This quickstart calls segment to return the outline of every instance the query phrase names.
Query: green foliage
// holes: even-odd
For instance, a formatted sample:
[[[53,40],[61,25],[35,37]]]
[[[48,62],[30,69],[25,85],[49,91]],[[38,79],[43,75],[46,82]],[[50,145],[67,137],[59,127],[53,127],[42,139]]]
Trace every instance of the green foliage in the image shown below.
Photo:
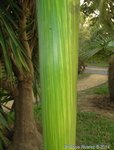
[[[88,66],[89,65],[101,67],[107,67],[108,65],[109,59],[108,55],[107,57],[103,55],[98,53],[99,54],[97,54],[93,56],[89,59],[87,61]]]
[[[86,51],[80,54],[83,59],[83,60],[87,60],[93,56],[99,53],[99,54],[102,53],[100,54],[104,53],[103,54],[105,53],[105,57],[104,55],[105,58],[107,54],[108,56],[110,52],[106,52],[108,47],[108,44],[112,39],[105,35],[103,35],[98,32],[96,33],[94,33],[89,42],[89,44],[87,48],[86,46]]]
[[[35,17],[35,1],[30,1],[24,2],[12,0],[6,0],[5,2],[1,1],[0,4],[0,72],[2,72],[1,67],[1,63],[2,61],[2,66],[4,69],[4,75],[7,80],[13,81],[14,85],[18,83],[17,77],[19,76],[20,72],[22,73],[26,71],[30,73],[29,71],[30,67],[29,63],[32,63],[34,68],[34,73],[33,90],[36,97],[39,93],[39,69],[37,69],[37,65],[39,64],[38,59],[39,61],[38,54],[38,48],[37,31]],[[21,25],[23,17],[22,18],[23,12],[23,8],[22,4],[23,2],[24,6],[27,5],[27,17],[28,17],[25,22],[25,25]],[[24,44],[25,40],[28,45],[30,53],[31,56],[29,56],[26,46]],[[26,35],[24,38],[23,34]],[[22,39],[25,38],[26,37],[26,39]],[[25,26],[24,28],[22,27]]]
[[[100,94],[100,95],[104,94],[102,95],[106,94],[107,96],[108,92],[108,85],[109,84],[105,83],[104,84],[94,87],[90,89],[85,90],[84,93],[86,96],[87,94],[89,95]],[[80,92],[79,95],[81,94]]]
[[[108,94],[109,90],[108,92],[108,88],[107,84],[104,84],[100,86],[95,89],[95,94],[101,94],[99,95]]]
[[[10,142],[8,138],[6,137],[5,132],[8,128],[8,124],[5,113],[3,116],[3,112],[1,109],[0,114],[0,146],[1,150],[3,149],[3,146],[7,147],[8,146]]]
[[[42,122],[42,115],[41,117],[42,112],[41,108],[41,104],[36,104],[34,108],[34,113],[35,119],[41,122]]]
[[[14,124],[14,120],[15,116],[13,110],[12,112],[8,112],[7,115],[7,121],[9,126],[12,126]]]
[[[88,42],[88,45],[85,46],[85,50],[80,51],[79,60],[81,59],[81,61],[86,62],[92,62],[92,61],[96,63],[98,63],[100,59],[101,64],[104,60],[104,62],[108,62],[108,58],[109,58],[112,53],[113,55],[114,50],[113,52],[114,47],[113,43],[114,39],[113,36],[107,35],[107,34],[105,31],[104,34],[102,28],[100,31],[100,29],[97,31],[95,31]]]
[[[114,2],[111,0],[95,0],[97,1],[91,0],[84,0],[84,2],[82,6],[81,7],[81,11],[85,13],[84,14],[88,16],[92,16],[93,17],[92,19],[96,25],[97,22],[97,28],[99,25],[107,32],[111,34],[109,35],[114,35],[113,20],[114,10],[113,12],[114,8]]]
[[[81,6],[81,11],[83,11],[85,15],[86,14],[88,16],[92,14],[93,14],[97,13],[94,11],[97,10],[99,6],[100,2],[100,0],[95,0],[97,1],[91,0],[84,0],[84,2]]]
[[[84,44],[84,48],[86,48],[81,50],[83,51],[80,51],[80,55],[79,55],[81,60],[85,62],[86,61],[92,57],[97,54],[98,55],[103,55],[104,57],[108,57],[112,54],[114,53],[113,48],[114,50],[114,43],[113,45],[114,37],[113,19],[114,11],[114,2],[110,0],[105,1],[103,0],[98,1],[90,0],[84,0],[84,2],[81,6],[81,10],[84,14],[86,17],[85,21],[87,18],[91,18],[90,20],[90,24],[89,28],[90,33],[89,33],[91,36],[89,40],[85,42],[88,44]],[[85,34],[84,36],[86,37]],[[89,23],[88,24],[89,26]],[[83,36],[82,37],[83,39]]]
[[[0,42],[1,48],[3,52],[4,59],[6,72],[7,72],[8,76],[11,76],[12,78],[12,64],[11,59],[12,61],[11,54],[13,58],[13,61],[14,59],[16,64],[19,69],[26,68],[24,69],[28,69],[27,63],[25,59],[26,55],[26,54],[25,50],[20,41],[18,38],[19,34],[18,32],[19,32],[18,26],[15,27],[15,23],[16,23],[13,17],[14,17],[14,16],[10,14],[10,9],[9,11],[5,11],[5,13],[2,7],[1,5],[0,10],[0,28],[1,26],[0,35]],[[19,7],[18,5],[17,7]]]
[[[0,121],[1,125],[4,125],[2,126],[7,127],[7,123],[3,115],[2,114],[1,112],[0,114]]]
[[[92,29],[91,25],[92,23],[91,18],[89,17],[87,17],[83,14],[85,13],[80,12],[80,26],[79,30],[80,28],[79,33],[79,52],[84,51],[85,51],[87,46],[88,46],[88,42],[91,38],[92,34],[91,35]]]

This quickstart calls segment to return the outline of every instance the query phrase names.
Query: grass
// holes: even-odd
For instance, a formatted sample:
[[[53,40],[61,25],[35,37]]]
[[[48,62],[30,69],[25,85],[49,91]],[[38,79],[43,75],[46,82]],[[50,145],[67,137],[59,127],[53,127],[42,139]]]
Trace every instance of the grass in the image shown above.
[[[102,62],[88,62],[87,65],[89,65],[99,67],[108,67],[108,63],[106,62],[100,61]]]
[[[106,82],[105,84],[103,84],[98,87],[97,87],[94,89],[93,90],[94,93],[99,95],[103,95],[106,94],[104,95],[108,94],[108,86]]]
[[[83,73],[78,75],[78,80],[83,79],[90,76],[90,74]]]
[[[82,91],[81,90],[78,94],[78,96],[88,95],[92,95],[96,94],[101,95],[108,95],[109,94],[108,89],[108,83],[104,83],[100,85],[86,90]]]
[[[97,114],[98,113],[82,112],[78,112],[77,123],[77,145],[90,145],[88,146],[95,145],[110,145],[110,150],[114,150],[114,120],[112,120],[106,117],[103,117]]]
[[[95,146],[96,145],[110,145],[110,146],[109,150],[114,150],[114,119],[109,118],[105,116],[102,116],[94,112],[83,112],[79,111],[77,117],[77,145]],[[108,85],[109,84],[105,83],[101,85],[81,92],[79,92],[78,96],[83,99],[85,95],[92,95],[96,94],[101,95],[108,95]],[[104,146],[105,147],[101,149],[107,150],[109,149]],[[100,147],[99,149],[101,150]]]

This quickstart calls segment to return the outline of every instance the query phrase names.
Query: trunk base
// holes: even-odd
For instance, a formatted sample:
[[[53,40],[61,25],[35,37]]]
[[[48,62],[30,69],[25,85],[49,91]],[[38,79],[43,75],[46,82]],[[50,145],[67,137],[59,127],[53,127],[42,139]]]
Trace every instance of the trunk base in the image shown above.
[[[33,102],[32,85],[32,80],[28,79],[29,80],[24,80],[23,82],[19,82],[18,87],[18,94],[16,98],[15,99],[15,117],[14,134],[12,146],[8,149],[11,150],[42,150],[42,137],[40,133],[38,132],[35,121],[34,117],[33,108]]]
[[[12,144],[9,148],[8,150],[43,150],[42,137],[40,133],[35,129],[31,132],[27,134],[30,136],[22,135],[22,133],[16,133],[15,132],[14,139],[14,140]],[[18,137],[19,135],[20,134],[20,137]],[[37,131],[34,131],[35,130]]]

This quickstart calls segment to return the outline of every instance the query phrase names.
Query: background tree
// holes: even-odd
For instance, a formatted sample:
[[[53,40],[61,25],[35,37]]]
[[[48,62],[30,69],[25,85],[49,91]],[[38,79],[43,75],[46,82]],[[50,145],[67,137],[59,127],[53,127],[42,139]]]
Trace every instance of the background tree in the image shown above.
[[[110,0],[105,1],[105,0],[98,1],[98,3],[95,2],[97,1],[89,0],[85,0],[82,6],[82,11],[88,16],[93,16],[93,21],[94,19],[95,24],[97,24],[97,26],[101,28],[103,32],[102,31],[102,36],[103,34],[108,37],[109,37],[108,41],[105,37],[104,39],[105,41],[105,46],[102,42],[101,45],[107,49],[111,49],[111,54],[113,54],[113,50],[114,46],[113,42],[114,40],[114,30],[113,26],[114,22],[114,2]],[[114,65],[113,56],[111,56],[109,65],[108,83],[109,87],[110,101],[113,102],[114,100],[114,91],[113,93],[114,85],[114,70],[113,72]],[[104,31],[105,33],[105,34],[103,33]]]

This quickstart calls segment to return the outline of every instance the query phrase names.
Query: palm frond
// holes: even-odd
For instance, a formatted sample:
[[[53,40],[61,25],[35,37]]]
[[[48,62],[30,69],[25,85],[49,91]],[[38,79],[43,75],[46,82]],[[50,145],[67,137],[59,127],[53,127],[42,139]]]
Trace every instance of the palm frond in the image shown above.
[[[6,40],[4,36],[3,35],[2,30],[0,33],[0,43],[3,53],[5,65],[7,74],[9,75],[7,76],[12,76],[12,69],[11,64],[11,60],[9,56],[9,53],[7,51],[7,46],[6,48],[7,44],[6,46]]]
[[[90,41],[88,41],[88,43],[86,47],[85,46],[85,50],[80,51],[79,56],[82,61],[86,61],[93,56],[101,51],[106,50],[111,51],[113,48],[113,46],[111,45],[113,41],[113,37],[108,35],[104,35],[102,34],[98,31],[99,32],[95,32],[95,35],[94,33]]]
[[[19,39],[19,36],[18,31],[19,33],[18,25],[18,21],[17,23],[18,19],[15,23],[14,20],[13,16],[14,17],[13,15],[15,14],[11,14],[9,10],[9,12],[5,11],[4,13],[1,7],[0,8],[0,30],[1,34],[0,38],[2,49],[4,54],[5,62],[8,74],[10,74],[12,77],[11,60],[11,55],[13,55],[13,57],[15,60],[15,62],[18,68],[22,70],[22,69],[29,70],[27,63],[26,59],[27,60],[28,59],[27,56],[26,51],[21,43]],[[4,41],[5,39],[5,43]]]
[[[14,66],[16,66],[16,68],[22,71],[29,71],[29,62],[33,64],[34,70],[34,85],[33,83],[34,90],[36,94],[37,95],[39,88],[39,72],[37,68],[38,63],[39,64],[37,55],[36,51],[38,50],[37,42],[36,19],[36,15],[35,11],[36,9],[35,0],[31,1],[27,0],[28,1],[21,0],[23,1],[7,0],[6,0],[3,8],[3,5],[0,5],[0,41],[1,49],[4,61],[4,68],[5,66],[7,76],[11,76],[10,77],[14,76]],[[20,21],[22,16],[27,13],[27,16],[25,25],[22,29],[21,31],[20,26]],[[32,58],[29,57],[27,51],[27,50],[23,43],[26,41],[30,47]],[[27,38],[26,39],[22,38],[22,35],[25,31],[27,36]],[[26,6],[26,10],[23,10],[23,6],[25,9],[25,4]]]

